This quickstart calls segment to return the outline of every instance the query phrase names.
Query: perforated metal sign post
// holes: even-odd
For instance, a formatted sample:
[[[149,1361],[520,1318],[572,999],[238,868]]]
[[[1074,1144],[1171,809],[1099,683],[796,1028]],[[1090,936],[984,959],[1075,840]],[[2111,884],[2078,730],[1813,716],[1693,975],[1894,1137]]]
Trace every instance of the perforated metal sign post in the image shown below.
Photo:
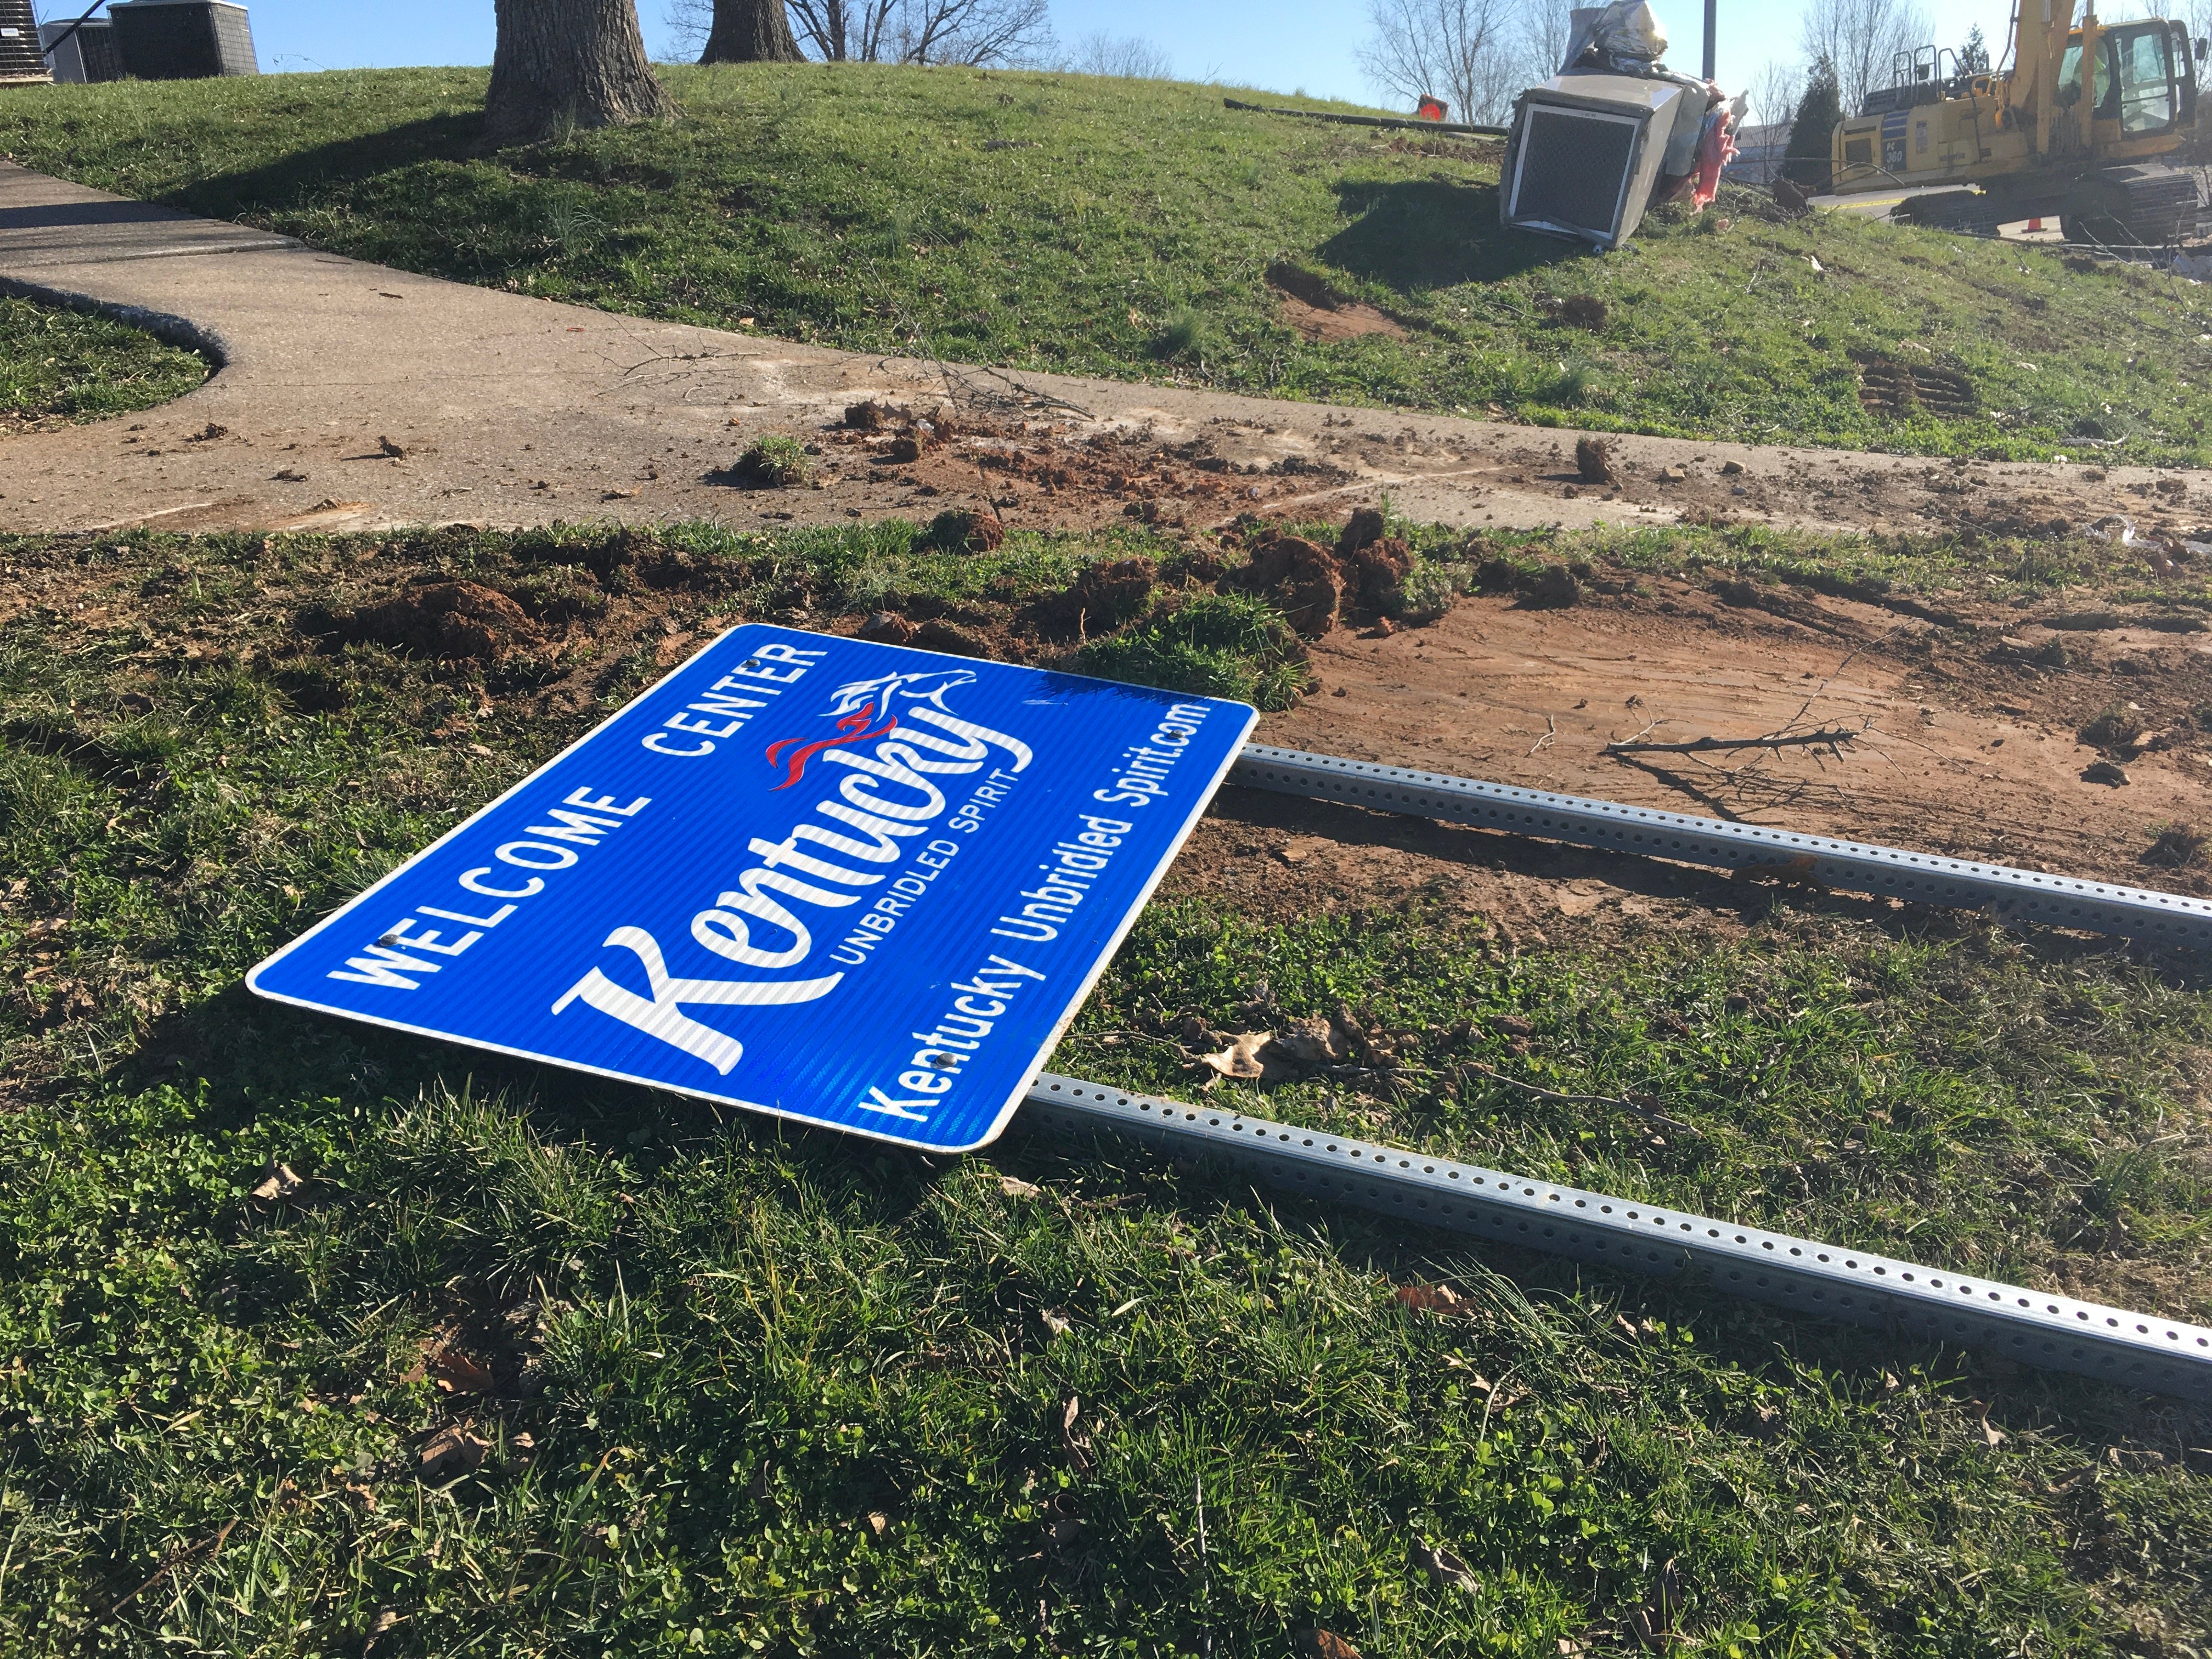
[[[1598,848],[1741,871],[1768,871],[1779,878],[1948,908],[1981,909],[2008,921],[2039,923],[2197,949],[2212,947],[2212,902],[2158,890],[1896,848],[1763,825],[1735,823],[1323,755],[1255,745],[1247,745],[1230,776],[1234,784]]]
[[[1821,1318],[1988,1349],[2029,1364],[2200,1401],[2212,1401],[2212,1328],[1751,1226],[1257,1117],[1224,1104],[1196,1105],[1044,1073],[1035,1081],[1024,1121],[1075,1133],[1103,1131],[1163,1146],[1182,1158],[1209,1159],[1291,1193],[1631,1272],[1668,1277],[1702,1269],[1713,1289]]]
[[[252,971],[250,988],[271,1000],[935,1151],[968,1151],[996,1137],[1237,755],[1256,715],[1245,705],[763,625],[726,634],[610,720]]]

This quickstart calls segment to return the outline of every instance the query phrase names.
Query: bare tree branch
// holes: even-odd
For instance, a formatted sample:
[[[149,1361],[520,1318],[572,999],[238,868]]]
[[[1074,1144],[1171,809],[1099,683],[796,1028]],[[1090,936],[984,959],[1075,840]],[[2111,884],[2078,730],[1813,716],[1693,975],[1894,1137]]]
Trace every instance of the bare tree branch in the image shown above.
[[[1833,750],[1854,741],[1863,733],[1857,729],[1839,727],[1794,735],[1774,735],[1740,739],[1724,739],[1708,737],[1681,742],[1656,742],[1632,739],[1607,744],[1604,753],[1617,755],[1638,752],[1694,753],[1717,750],[1772,750],[1798,746],[1825,746]]]
[[[1783,60],[1770,61],[1752,81],[1748,91],[1755,125],[1781,125],[1793,122],[1807,82],[1802,66]]]
[[[975,66],[1031,61],[1048,51],[1052,44],[1048,0],[901,0],[885,55],[909,64],[951,64]]]
[[[1516,37],[1517,9],[1507,0],[1370,0],[1370,38],[1357,56],[1370,81],[1408,106],[1426,94],[1443,97],[1458,120],[1480,124],[1500,119],[1528,82],[1523,75],[1525,44]]]
[[[1897,54],[1932,41],[1934,29],[1927,15],[1911,0],[1810,0],[1802,15],[1802,41],[1806,59],[1817,63],[1824,55],[1834,64],[1846,114],[1856,114],[1869,93],[1894,84],[1893,61]]]
[[[1172,79],[1174,65],[1166,50],[1142,37],[1114,37],[1100,31],[1085,36],[1063,60],[1060,67],[1069,73],[1141,79]]]

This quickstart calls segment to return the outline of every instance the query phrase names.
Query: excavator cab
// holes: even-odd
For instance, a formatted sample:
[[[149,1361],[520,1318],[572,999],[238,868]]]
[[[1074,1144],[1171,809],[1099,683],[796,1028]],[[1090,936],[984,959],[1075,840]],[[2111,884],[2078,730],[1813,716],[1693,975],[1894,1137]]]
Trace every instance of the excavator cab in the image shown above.
[[[2092,143],[2134,140],[2164,135],[2195,122],[2195,66],[2185,24],[2156,18],[2099,29]],[[2058,101],[2063,106],[2077,111],[2082,96],[2081,75],[2082,46],[2078,30],[2072,37],[2063,58],[2058,77]]]

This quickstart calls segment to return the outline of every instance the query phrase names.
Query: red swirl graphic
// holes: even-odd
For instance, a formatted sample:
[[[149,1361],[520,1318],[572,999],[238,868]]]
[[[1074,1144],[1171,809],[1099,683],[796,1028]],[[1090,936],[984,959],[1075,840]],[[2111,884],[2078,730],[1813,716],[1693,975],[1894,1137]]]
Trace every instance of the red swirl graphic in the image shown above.
[[[866,726],[872,712],[866,708],[837,724],[848,735],[811,743],[791,754],[787,763],[782,754],[803,740],[797,738],[781,740],[769,746],[764,756],[770,766],[787,765],[787,777],[770,793],[790,787],[799,781],[809,761],[820,752],[831,748],[869,741],[896,731],[898,723],[895,715],[887,719],[884,724],[871,730],[857,730]]]

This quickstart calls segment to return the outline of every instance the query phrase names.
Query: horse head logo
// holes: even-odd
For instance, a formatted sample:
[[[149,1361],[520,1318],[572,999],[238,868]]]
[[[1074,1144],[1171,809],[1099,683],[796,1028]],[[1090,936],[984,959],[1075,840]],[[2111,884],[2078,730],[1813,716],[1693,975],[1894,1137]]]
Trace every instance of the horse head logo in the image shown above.
[[[948,714],[943,701],[946,691],[975,683],[977,676],[971,671],[953,669],[887,675],[838,687],[832,696],[832,707],[825,715],[842,719],[862,712],[869,721],[894,717],[896,699],[927,702]]]
[[[770,744],[764,755],[769,765],[786,769],[787,777],[775,788],[787,788],[799,781],[810,759],[827,749],[870,741],[893,732],[898,726],[896,709],[899,702],[927,703],[949,714],[943,700],[948,691],[975,683],[978,676],[969,670],[944,669],[882,676],[840,686],[832,693],[831,706],[823,716],[836,720],[842,736],[807,743],[797,737]]]

